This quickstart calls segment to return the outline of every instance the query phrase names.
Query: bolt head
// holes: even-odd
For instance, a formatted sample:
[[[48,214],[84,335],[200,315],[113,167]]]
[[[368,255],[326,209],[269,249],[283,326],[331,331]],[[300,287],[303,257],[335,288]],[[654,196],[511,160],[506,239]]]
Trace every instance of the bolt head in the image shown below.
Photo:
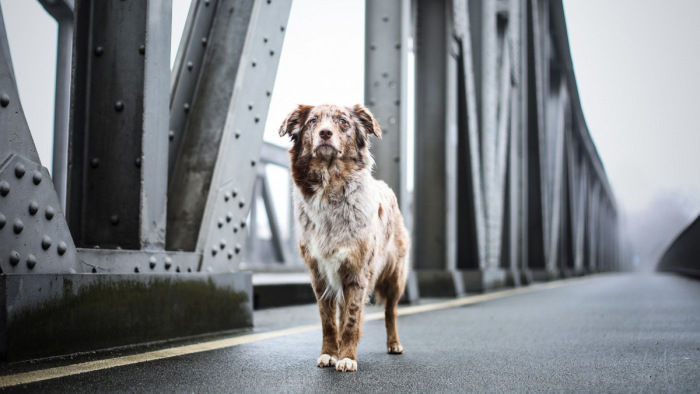
[[[90,162],[90,166],[93,168],[97,168],[98,167],[100,162],[99,159],[100,158],[95,157],[93,158],[92,158]]]
[[[5,196],[10,192],[10,186],[8,182],[4,181],[0,181],[0,195],[4,197]]]
[[[21,163],[17,163],[15,167],[15,174],[17,178],[22,178],[24,175],[26,171],[26,170],[25,166]]]
[[[186,67],[187,65],[187,68],[190,72],[193,68],[193,63],[192,61],[188,61]]]
[[[0,94],[0,104],[2,107],[6,107],[9,105],[10,99],[9,95],[5,94],[7,93],[4,93]]]
[[[142,163],[142,159],[141,157],[137,157],[134,162],[134,165],[138,168],[140,168]]]
[[[37,262],[36,258],[33,254],[29,254],[27,257],[26,263],[28,268],[32,270],[35,266]]]
[[[244,220],[242,220],[240,224],[241,229],[242,228],[245,228],[246,226],[246,221]]]
[[[36,185],[40,184],[41,180],[42,182],[43,177],[41,172],[37,170],[38,171],[34,171],[33,176],[33,183]]]
[[[113,214],[110,218],[110,223],[115,226],[119,224],[120,220],[119,216],[117,214]]]
[[[23,231],[24,227],[24,226],[23,222],[19,219],[16,219],[13,225],[13,229],[15,233],[15,234],[19,234]]]
[[[141,54],[145,54],[145,45],[140,45],[139,49],[139,53]]]
[[[57,246],[57,253],[60,255],[64,255],[67,250],[67,246],[65,242],[61,241]]]
[[[6,218],[4,214],[0,213],[0,229],[4,228],[4,227],[6,223]]]
[[[119,112],[123,111],[124,107],[124,102],[120,100],[116,102],[114,107],[117,112]]]
[[[11,265],[14,266],[16,266],[20,261],[20,256],[18,252],[16,251],[11,251],[9,260]]]
[[[52,242],[51,238],[47,235],[45,235],[42,239],[41,245],[43,250],[48,250],[50,247],[52,243]]]
[[[240,245],[238,244],[236,244],[234,250],[235,253],[238,254],[240,253],[241,249]]]
[[[54,216],[55,215],[55,211],[53,207],[48,205],[45,211],[45,216],[47,220],[51,220]]]
[[[104,48],[101,46],[97,46],[94,51],[94,54],[99,57],[100,56],[104,53]]]
[[[29,211],[30,215],[34,215],[38,212],[39,208],[39,206],[37,202],[33,200],[31,200],[28,209],[28,213]]]

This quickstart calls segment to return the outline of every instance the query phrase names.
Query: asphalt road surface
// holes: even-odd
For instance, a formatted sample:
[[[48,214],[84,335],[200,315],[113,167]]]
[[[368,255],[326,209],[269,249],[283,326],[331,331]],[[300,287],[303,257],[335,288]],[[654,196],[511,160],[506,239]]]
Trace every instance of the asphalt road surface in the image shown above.
[[[115,391],[138,392],[521,392],[700,392],[700,282],[676,276],[615,274],[565,281],[556,286],[537,287],[515,294],[497,292],[462,306],[437,305],[433,310],[399,316],[399,332],[406,351],[403,355],[386,355],[383,320],[366,321],[358,352],[358,372],[344,373],[316,367],[321,341],[316,305],[255,312],[256,328],[237,337],[252,339],[246,343],[205,351],[176,355],[182,346],[171,347],[168,357],[76,374],[80,357],[57,364],[11,365],[0,377],[0,387],[21,377],[32,382],[6,387],[6,391],[41,392],[94,392]],[[56,371],[68,376],[54,379],[41,380]],[[280,331],[291,327],[303,327],[297,330]],[[100,355],[108,359],[116,355]],[[380,309],[370,308],[370,314]]]

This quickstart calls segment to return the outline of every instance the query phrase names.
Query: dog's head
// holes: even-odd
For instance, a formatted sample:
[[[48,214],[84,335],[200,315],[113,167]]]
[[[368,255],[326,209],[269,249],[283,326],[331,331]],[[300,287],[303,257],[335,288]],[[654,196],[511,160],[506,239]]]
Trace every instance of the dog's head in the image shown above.
[[[344,171],[357,171],[372,166],[373,162],[369,149],[369,135],[373,134],[381,139],[381,130],[379,125],[368,109],[358,104],[352,107],[329,105],[310,106],[306,105],[300,105],[286,117],[279,130],[280,136],[289,135],[294,144],[290,150],[292,163],[292,175],[299,184],[302,177],[307,178],[310,173],[319,168],[332,165],[339,167]]]
[[[306,105],[300,105],[286,117],[279,130],[280,136],[289,135],[297,148],[301,149],[300,154],[327,160],[333,158],[343,160],[347,159],[352,160],[367,151],[369,146],[369,133],[381,138],[381,131],[378,123],[369,111],[364,107],[358,104],[351,108],[331,105],[310,106]]]

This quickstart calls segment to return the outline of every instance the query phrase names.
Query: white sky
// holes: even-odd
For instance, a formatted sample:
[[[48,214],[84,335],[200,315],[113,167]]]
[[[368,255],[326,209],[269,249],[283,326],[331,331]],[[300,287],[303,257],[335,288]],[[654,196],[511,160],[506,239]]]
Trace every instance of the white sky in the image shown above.
[[[644,207],[653,196],[663,190],[675,190],[688,196],[700,211],[700,132],[696,118],[700,111],[700,46],[697,41],[700,36],[700,0],[564,0],[571,48],[581,100],[589,129],[599,151],[617,197],[623,207],[634,210]],[[282,143],[275,132],[284,117],[297,103],[315,104],[329,102],[348,105],[363,101],[364,29],[364,0],[294,0],[265,134],[266,141]],[[44,166],[51,167],[56,40],[56,24],[37,2],[32,0],[0,0],[3,11],[23,106]],[[189,0],[174,0],[173,35],[178,41],[186,16]],[[175,57],[176,42],[171,51]]]

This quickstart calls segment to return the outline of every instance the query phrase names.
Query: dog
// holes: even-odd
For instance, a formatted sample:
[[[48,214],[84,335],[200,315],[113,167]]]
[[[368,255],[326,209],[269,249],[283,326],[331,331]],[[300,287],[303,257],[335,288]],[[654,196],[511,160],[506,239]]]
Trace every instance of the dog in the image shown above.
[[[300,105],[286,117],[279,130],[280,137],[288,135],[293,143],[289,151],[291,164],[290,170],[294,185],[293,192],[294,207],[300,254],[308,267],[321,318],[323,339],[321,353],[317,361],[318,367],[334,367],[339,371],[357,371],[357,347],[361,332],[361,324],[364,307],[373,291],[377,301],[385,303],[385,318],[388,354],[402,354],[404,349],[399,339],[396,326],[397,305],[405,287],[408,271],[408,256],[410,241],[395,195],[387,184],[371,177],[375,163],[370,151],[370,134],[382,139],[380,126],[368,109],[358,104],[352,107],[329,105],[310,106]]]

